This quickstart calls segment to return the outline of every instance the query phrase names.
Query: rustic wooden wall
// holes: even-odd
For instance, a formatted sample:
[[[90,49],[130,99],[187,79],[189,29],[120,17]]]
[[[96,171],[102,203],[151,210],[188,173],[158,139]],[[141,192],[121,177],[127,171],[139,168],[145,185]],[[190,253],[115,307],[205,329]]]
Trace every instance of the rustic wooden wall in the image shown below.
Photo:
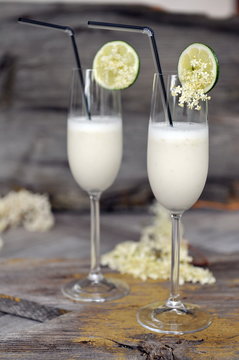
[[[206,43],[214,48],[219,57],[221,67],[220,80],[212,95],[213,99],[210,104],[210,120],[211,146],[209,178],[202,199],[225,202],[239,198],[239,164],[238,160],[239,118],[239,49],[237,45],[239,37],[239,17],[222,20],[215,20],[200,16],[169,14],[160,12],[155,9],[139,6],[112,6],[60,4],[18,3],[0,2],[0,161],[1,165],[0,178],[1,193],[5,193],[11,188],[25,187],[50,194],[55,208],[84,208],[88,206],[88,200],[75,183],[68,169],[66,151],[66,121],[71,71],[74,61],[69,40],[65,34],[21,25],[17,23],[17,17],[26,16],[40,20],[70,25],[75,28],[83,66],[90,66],[95,53],[100,46],[107,41],[117,39],[125,40],[135,46],[141,57],[141,74],[136,84],[131,88],[123,92],[124,124],[124,156],[121,170],[117,180],[110,190],[105,194],[103,205],[105,209],[137,207],[147,205],[152,196],[147,180],[146,167],[146,141],[152,79],[154,67],[147,37],[136,34],[93,30],[86,27],[87,20],[102,20],[114,22],[145,25],[150,25],[155,31],[164,70],[176,69],[177,59],[182,49],[192,42],[196,41]]]

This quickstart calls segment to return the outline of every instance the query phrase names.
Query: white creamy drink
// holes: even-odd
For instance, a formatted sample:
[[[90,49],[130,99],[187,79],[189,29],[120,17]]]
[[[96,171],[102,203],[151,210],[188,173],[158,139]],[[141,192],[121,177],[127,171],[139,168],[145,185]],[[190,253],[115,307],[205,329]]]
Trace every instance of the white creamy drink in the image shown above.
[[[157,200],[165,207],[171,211],[182,211],[191,207],[198,199],[205,185],[208,169],[208,128],[206,124],[186,123],[181,123],[175,122],[173,128],[165,123],[150,123],[149,127],[148,144],[147,164],[149,181],[153,192]]]
[[[122,123],[120,118],[99,116],[89,120],[84,117],[72,117],[68,119],[67,143],[68,151],[68,158],[72,174],[78,184],[87,192],[101,192],[108,188],[114,182],[120,167],[122,155]]]

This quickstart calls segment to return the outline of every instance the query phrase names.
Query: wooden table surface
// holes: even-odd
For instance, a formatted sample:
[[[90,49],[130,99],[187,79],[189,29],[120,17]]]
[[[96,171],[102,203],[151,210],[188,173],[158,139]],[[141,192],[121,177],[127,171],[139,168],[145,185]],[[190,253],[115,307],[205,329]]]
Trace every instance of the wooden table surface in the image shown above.
[[[56,227],[47,233],[30,233],[20,229],[14,229],[3,234],[4,246],[1,252],[0,271],[0,326],[1,330],[0,359],[19,359],[30,360],[47,359],[51,360],[102,359],[201,359],[230,360],[239,359],[239,315],[238,311],[239,293],[239,256],[238,225],[239,213],[208,210],[192,210],[185,214],[184,221],[186,238],[209,259],[210,267],[217,279],[216,285],[205,286],[186,284],[181,289],[183,299],[214,310],[214,322],[208,329],[191,335],[175,336],[165,336],[151,333],[136,323],[136,312],[139,307],[153,301],[167,298],[169,283],[160,281],[149,281],[143,282],[130,276],[114,275],[127,281],[131,290],[128,296],[119,300],[103,304],[82,304],[70,301],[63,296],[60,289],[62,285],[74,278],[82,277],[89,267],[89,214],[82,215],[61,213],[56,216]],[[109,250],[120,241],[138,239],[141,229],[152,220],[148,214],[104,214],[102,218],[102,252]]]

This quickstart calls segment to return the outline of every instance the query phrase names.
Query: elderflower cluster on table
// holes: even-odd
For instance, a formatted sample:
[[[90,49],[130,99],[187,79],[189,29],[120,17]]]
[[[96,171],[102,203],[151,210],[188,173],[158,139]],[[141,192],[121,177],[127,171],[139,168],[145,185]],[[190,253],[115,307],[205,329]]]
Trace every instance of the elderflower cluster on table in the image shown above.
[[[170,279],[171,253],[171,223],[168,211],[163,208],[157,203],[153,208],[155,216],[151,225],[143,229],[141,236],[138,242],[132,241],[123,242],[119,244],[110,252],[102,256],[102,265],[108,265],[112,270],[117,270],[123,274],[130,274],[137,278],[144,280],[151,279],[155,280],[160,279],[166,280]],[[213,275],[208,269],[197,267],[192,264],[192,258],[188,253],[188,245],[187,240],[183,239],[180,250],[181,251],[180,264],[180,284],[187,282],[206,284],[212,284],[216,281]]]
[[[8,228],[23,225],[26,230],[30,231],[46,231],[50,229],[54,224],[54,219],[49,201],[47,195],[34,194],[24,189],[17,192],[12,191],[4,197],[0,198],[0,232],[4,231]]]

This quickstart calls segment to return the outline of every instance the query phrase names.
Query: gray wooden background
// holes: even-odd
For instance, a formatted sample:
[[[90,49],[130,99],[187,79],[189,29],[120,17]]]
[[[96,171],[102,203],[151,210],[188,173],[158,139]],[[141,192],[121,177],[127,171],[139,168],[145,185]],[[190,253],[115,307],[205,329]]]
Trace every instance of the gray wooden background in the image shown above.
[[[239,119],[239,17],[222,20],[215,20],[201,16],[184,15],[164,13],[152,8],[140,6],[112,6],[62,4],[14,3],[0,2],[0,193],[5,194],[11,189],[25,187],[34,191],[49,193],[55,209],[83,209],[88,207],[88,199],[75,183],[68,168],[66,150],[66,122],[71,73],[71,68],[75,65],[69,38],[64,33],[17,24],[17,18],[25,16],[40,20],[71,26],[76,30],[77,40],[83,66],[90,67],[94,56],[99,47],[107,41],[121,39],[130,42],[139,52],[141,60],[141,72],[136,84],[123,92],[124,134],[124,155],[121,169],[116,182],[104,195],[103,207],[107,210],[145,207],[152,198],[146,174],[146,143],[152,81],[154,66],[147,36],[137,34],[87,29],[87,20],[94,20],[151,26],[155,31],[163,68],[165,70],[175,70],[180,52],[191,42],[202,42],[211,46],[218,55],[220,63],[220,76],[219,83],[213,91],[209,114],[210,132],[210,167],[207,185],[202,195],[203,199],[222,202],[239,198],[239,163],[238,159]]]

